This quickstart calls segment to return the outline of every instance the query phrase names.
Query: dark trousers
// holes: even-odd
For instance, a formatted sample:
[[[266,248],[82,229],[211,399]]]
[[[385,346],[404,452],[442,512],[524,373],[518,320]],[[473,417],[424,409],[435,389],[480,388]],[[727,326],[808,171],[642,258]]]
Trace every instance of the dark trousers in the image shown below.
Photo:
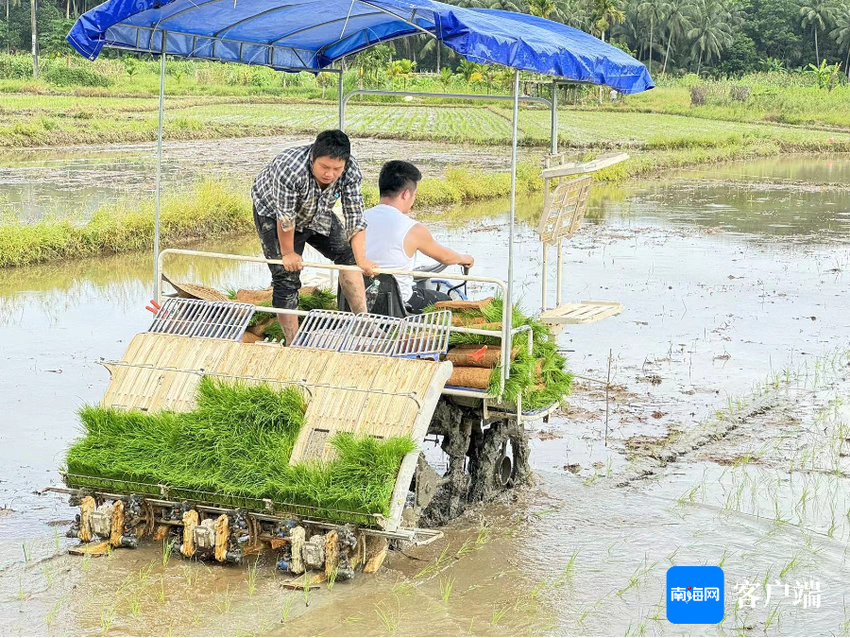
[[[326,236],[311,230],[295,231],[294,238],[294,251],[302,256],[305,244],[309,244],[329,260],[338,265],[356,265],[350,243],[345,236],[342,225],[336,216],[331,213],[333,218],[330,234]],[[298,305],[298,292],[301,287],[300,272],[288,272],[281,264],[268,264],[272,276],[273,294],[273,306],[288,309],[296,309]],[[278,219],[257,214],[254,208],[254,221],[256,230],[261,241],[263,253],[266,259],[281,260],[281,250],[277,230]]]

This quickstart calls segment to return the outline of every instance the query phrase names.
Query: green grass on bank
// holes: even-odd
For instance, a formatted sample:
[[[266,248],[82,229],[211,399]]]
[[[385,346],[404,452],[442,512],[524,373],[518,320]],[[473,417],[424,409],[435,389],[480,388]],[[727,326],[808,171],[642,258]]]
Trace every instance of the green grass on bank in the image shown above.
[[[681,114],[639,112],[626,108],[602,110],[562,109],[558,115],[560,148],[622,148],[640,150],[666,150],[697,147],[739,146],[753,142],[774,141],[785,151],[850,151],[850,132],[685,116]],[[13,147],[152,141],[156,139],[157,125],[156,101],[133,98],[70,98],[63,96],[14,96],[0,96],[0,146]],[[336,105],[326,102],[296,101],[284,104],[265,99],[255,102],[220,97],[204,98],[169,98],[164,131],[166,139],[201,139],[288,134],[310,134],[339,125]],[[457,143],[507,145],[511,139],[510,109],[507,105],[465,106],[436,105],[417,100],[403,104],[370,104],[350,103],[346,112],[346,130],[355,137],[441,141]],[[520,145],[546,148],[550,141],[550,113],[543,108],[522,108],[519,121]]]
[[[769,122],[850,128],[850,86],[841,73],[832,89],[819,88],[814,73],[794,71],[775,71],[749,74],[732,79],[709,79],[691,74],[680,77],[664,76],[657,67],[654,74],[656,89],[611,102],[607,91],[603,91],[601,105],[596,87],[565,86],[558,102],[581,109],[653,112],[744,122]],[[41,78],[33,80],[31,61],[27,54],[11,55],[0,54],[0,94],[18,94],[46,99],[91,98],[110,100],[118,98],[155,98],[159,89],[159,62],[129,56],[120,58],[102,57],[95,61],[88,61],[73,55],[41,58]],[[265,67],[182,60],[169,57],[166,72],[166,93],[170,98],[231,99],[249,102],[298,100],[305,101],[336,101],[337,82],[335,76],[275,72]],[[468,83],[457,73],[445,83],[432,73],[415,73],[392,83],[392,89],[424,92],[505,93],[505,85],[488,86],[478,81]],[[345,92],[361,87],[358,71],[354,67],[345,73]],[[367,88],[391,89],[390,80],[381,73],[378,84]],[[368,98],[379,102],[399,102],[404,98],[383,96]],[[702,99],[692,100],[691,90],[696,90]],[[547,85],[540,94],[549,97]],[[536,91],[535,87],[524,85],[525,90]],[[458,103],[446,97],[445,103]],[[153,111],[156,100],[151,99]]]
[[[824,126],[850,128],[850,85],[837,86],[830,91],[813,85],[813,81],[808,75],[784,73],[751,74],[736,80],[727,80],[699,82],[693,79],[658,80],[658,86],[650,91],[626,97],[615,104],[603,99],[603,108],[618,111],[630,110],[681,115],[711,119],[745,122],[776,122],[795,125]],[[705,95],[705,104],[692,104],[691,90],[692,86],[701,86]],[[598,109],[598,104],[587,104],[588,108]]]
[[[0,225],[0,267],[19,266],[57,260],[63,260],[140,250],[151,250],[154,230],[154,200],[149,199],[105,206],[96,211],[88,223],[79,225],[67,220],[49,219],[30,224],[15,222]],[[178,245],[196,240],[232,234],[254,232],[249,186],[206,181],[188,191],[167,195],[163,199],[161,213],[161,238],[163,247]],[[504,196],[510,192],[510,177],[508,173],[483,174],[457,168],[446,170],[445,179],[423,179],[419,186],[418,205],[422,209],[449,205],[471,200]],[[522,195],[542,188],[538,169],[530,165],[519,165],[517,191]],[[372,184],[365,184],[363,190],[368,207],[378,202],[377,188]]]
[[[158,483],[182,490],[193,491],[271,499],[279,502],[369,514],[387,514],[401,459],[416,447],[410,438],[378,439],[338,433],[332,442],[339,458],[326,463],[314,461],[289,465],[293,448],[304,423],[306,402],[297,388],[273,389],[266,385],[244,386],[203,378],[198,389],[198,407],[190,413],[122,411],[89,406],[79,412],[85,435],[68,450],[66,462],[70,474],[150,485],[156,495]]]

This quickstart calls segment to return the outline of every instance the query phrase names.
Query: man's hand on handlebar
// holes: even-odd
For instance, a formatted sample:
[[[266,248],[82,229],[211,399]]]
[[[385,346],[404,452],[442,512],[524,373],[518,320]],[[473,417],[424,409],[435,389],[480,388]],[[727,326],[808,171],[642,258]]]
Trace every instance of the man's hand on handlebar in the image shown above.
[[[375,269],[379,268],[378,264],[365,258],[357,261],[357,265],[366,275],[371,277],[375,276]]]
[[[291,252],[282,255],[283,266],[287,272],[294,272],[301,271],[303,268],[302,256],[295,252]]]
[[[474,264],[474,258],[470,255],[461,255],[462,259],[458,264],[468,270],[472,268]]]

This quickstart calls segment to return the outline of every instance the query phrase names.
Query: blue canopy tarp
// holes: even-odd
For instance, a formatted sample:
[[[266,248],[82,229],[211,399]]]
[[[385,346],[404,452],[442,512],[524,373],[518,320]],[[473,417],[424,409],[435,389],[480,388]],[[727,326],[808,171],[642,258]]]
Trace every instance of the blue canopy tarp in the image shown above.
[[[165,53],[175,56],[270,66],[277,69],[319,71],[343,57],[382,42],[419,33],[428,33],[469,60],[487,64],[495,64],[576,81],[610,86],[622,93],[638,93],[654,86],[645,66],[622,51],[579,30],[538,17],[506,11],[461,8],[429,0],[109,0],[79,17],[66,39],[81,55],[94,60],[104,46],[150,53]]]

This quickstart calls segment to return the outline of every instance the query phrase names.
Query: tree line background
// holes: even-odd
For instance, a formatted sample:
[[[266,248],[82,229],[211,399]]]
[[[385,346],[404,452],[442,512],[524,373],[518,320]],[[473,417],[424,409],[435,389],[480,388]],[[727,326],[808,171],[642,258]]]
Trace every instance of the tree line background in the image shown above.
[[[448,0],[450,4],[467,7],[498,9],[528,13],[566,24],[591,33],[622,48],[647,64],[653,74],[677,74],[692,73],[714,76],[735,76],[750,72],[805,69],[810,65],[839,64],[842,71],[850,72],[850,0]],[[99,3],[85,0],[38,0],[35,12],[40,53],[50,55],[69,53],[70,49],[64,38],[77,17]],[[438,71],[445,67],[456,68],[461,60],[452,51],[426,36],[416,36],[389,43],[392,58],[409,60],[416,71]],[[33,0],[4,0],[0,7],[0,51],[12,53],[30,52]],[[361,54],[358,65],[369,73],[370,58]]]

